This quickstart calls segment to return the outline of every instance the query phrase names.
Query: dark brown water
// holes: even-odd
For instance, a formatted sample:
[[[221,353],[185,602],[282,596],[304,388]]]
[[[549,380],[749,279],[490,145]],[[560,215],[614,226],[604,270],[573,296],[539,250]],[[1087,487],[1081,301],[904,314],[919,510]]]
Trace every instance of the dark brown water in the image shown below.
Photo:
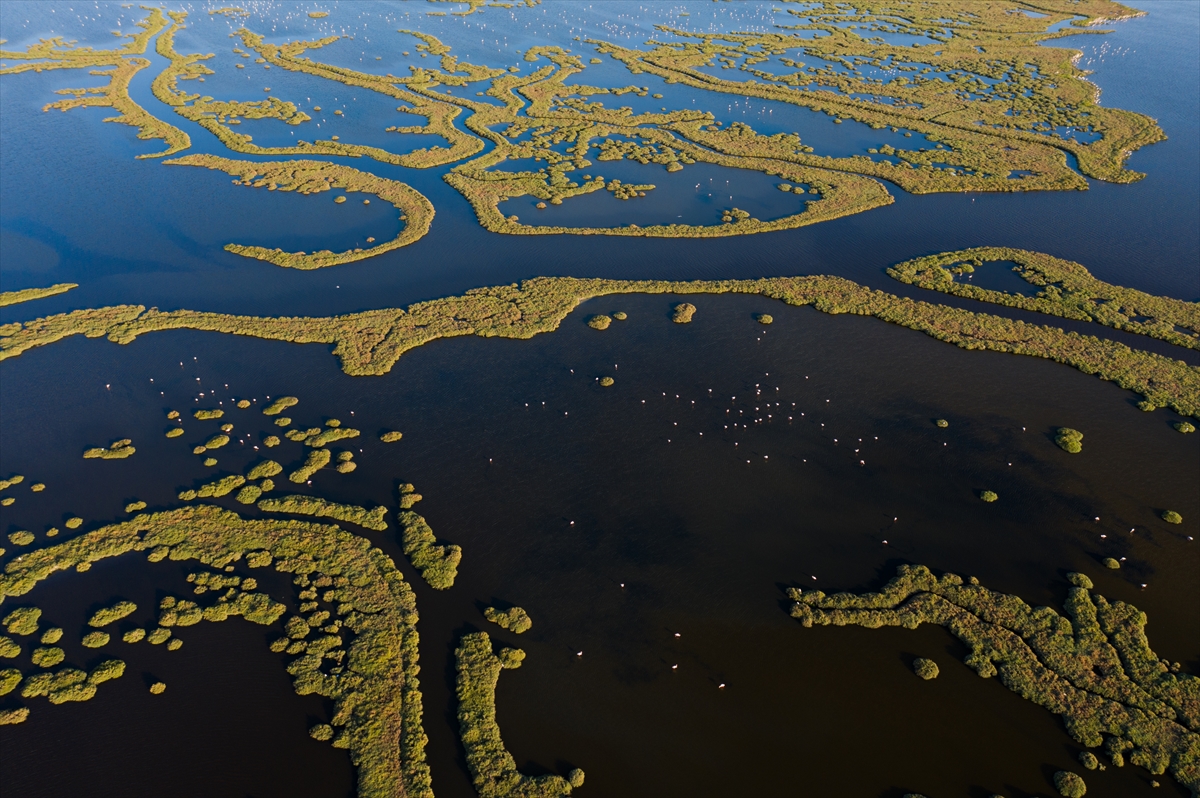
[[[459,578],[451,592],[430,591],[400,556],[391,533],[378,536],[417,589],[430,762],[438,795],[471,795],[453,718],[452,649],[462,632],[479,627],[529,652],[523,668],[502,674],[498,713],[507,744],[528,773],[584,767],[591,795],[794,794],[1032,794],[1046,791],[1050,772],[1073,765],[1077,747],[1054,716],[961,665],[964,648],[943,630],[804,629],[787,617],[783,586],[862,591],[879,586],[905,561],[976,576],[989,587],[1058,607],[1070,569],[1091,574],[1099,592],[1147,611],[1153,648],[1194,672],[1200,662],[1196,548],[1198,443],[1172,430],[1170,414],[1137,412],[1132,394],[1063,366],[1026,357],[966,351],[868,318],[832,316],[748,297],[691,298],[700,309],[691,325],[670,324],[671,297],[594,299],[569,317],[560,331],[528,341],[457,339],[415,349],[384,378],[347,378],[323,346],[303,347],[187,332],[148,335],[127,347],[77,339],[5,364],[3,453],[21,453],[22,472],[51,486],[35,500],[23,495],[13,521],[33,530],[51,508],[111,519],[131,496],[165,505],[206,472],[188,452],[202,425],[174,442],[161,437],[165,407],[185,408],[198,376],[218,397],[297,394],[303,403],[289,412],[302,427],[333,415],[365,431],[357,473],[319,475],[313,489],[338,501],[394,504],[394,482],[411,480],[426,498],[418,507],[440,536],[465,547]],[[185,649],[139,664],[88,706],[35,708],[32,721],[0,734],[0,771],[38,795],[74,793],[93,772],[122,775],[111,794],[152,794],[158,789],[194,793],[343,794],[353,782],[343,755],[304,737],[324,709],[291,694],[282,658],[265,651],[270,632],[233,620],[187,631]],[[142,735],[161,711],[136,674],[170,664],[171,717],[188,717],[188,733]],[[102,571],[46,587],[78,616],[111,591]],[[1145,772],[1129,767],[1087,776],[1091,795],[1128,795],[1150,790]],[[134,438],[140,452],[126,462],[71,461],[60,454],[120,435]],[[484,622],[479,610],[497,601],[527,608],[535,627],[518,639]],[[58,770],[52,740],[105,736],[118,742],[72,755],[78,767]],[[197,739],[229,740],[231,726],[254,738],[216,766]],[[1050,438],[1064,424],[1084,431],[1084,453],[1068,456]],[[631,319],[598,333],[582,323],[589,313],[622,309]],[[238,472],[256,457],[249,445],[218,451],[222,469]],[[943,675],[932,683],[915,678],[909,664],[916,655],[938,660]],[[232,411],[238,433],[274,430],[256,411]],[[405,440],[386,448],[372,439],[379,428],[401,428]],[[1185,525],[1171,528],[1155,517],[1166,506],[1183,513]],[[1107,555],[1129,558],[1121,572],[1109,572],[1097,562]],[[147,566],[112,563],[114,574],[142,573]],[[982,488],[1000,493],[995,505],[977,500]],[[776,318],[769,328],[751,320],[765,310]],[[173,762],[163,770],[138,765],[146,760]],[[618,379],[608,390],[595,383],[604,374]]]

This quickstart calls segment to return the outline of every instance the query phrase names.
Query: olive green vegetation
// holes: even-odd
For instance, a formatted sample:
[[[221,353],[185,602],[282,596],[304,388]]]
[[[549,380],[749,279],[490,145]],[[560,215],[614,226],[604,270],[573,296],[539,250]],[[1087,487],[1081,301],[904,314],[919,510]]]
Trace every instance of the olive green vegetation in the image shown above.
[[[281,267],[309,270],[359,261],[408,245],[422,238],[429,230],[434,214],[434,207],[425,196],[406,184],[383,178],[342,165],[318,161],[251,162],[231,160],[212,155],[195,154],[171,160],[165,164],[199,166],[222,171],[238,177],[234,182],[240,185],[311,194],[338,188],[349,191],[370,193],[392,204],[399,211],[404,227],[397,237],[367,249],[357,248],[336,253],[328,250],[313,252],[289,252],[257,246],[229,244],[224,248],[232,253],[265,261]]]
[[[304,444],[310,447],[320,448],[336,441],[357,438],[360,434],[360,430],[344,427],[331,427],[307,436],[303,440]]]
[[[457,567],[462,557],[462,548],[456,544],[437,545],[436,538],[430,526],[422,516],[408,509],[422,497],[411,490],[413,486],[405,484],[400,487],[400,510],[398,517],[401,530],[401,540],[404,553],[430,586],[441,591],[451,587],[457,575]]]
[[[275,400],[269,405],[263,409],[262,414],[269,416],[274,416],[278,415],[285,410],[298,404],[300,400],[293,396],[284,396]]]
[[[88,625],[98,629],[129,616],[137,610],[137,605],[129,601],[120,601],[110,607],[103,608],[95,612],[88,621]]]
[[[676,323],[688,323],[692,320],[693,316],[697,310],[695,306],[689,303],[680,303],[674,306],[671,320]]]
[[[1053,780],[1059,795],[1065,798],[1082,798],[1086,793],[1086,785],[1082,777],[1074,773],[1066,771],[1058,771],[1054,773]]]
[[[10,659],[19,656],[21,652],[20,645],[7,636],[0,636],[0,658],[5,658]]]
[[[209,457],[203,461],[203,465],[207,467],[212,467],[218,464],[218,461],[214,458]]]
[[[67,519],[63,524],[67,529],[79,529],[79,527],[83,526],[83,519],[76,515]]]
[[[126,632],[122,635],[123,642],[132,644],[138,642],[146,638],[146,631],[140,627]]]
[[[1078,757],[1081,764],[1088,770],[1097,770],[1100,766],[1100,762],[1094,753],[1085,750],[1080,752]]]
[[[142,551],[153,561],[197,560],[216,571],[242,563],[252,568],[272,566],[279,572],[294,575],[294,583],[304,591],[300,620],[311,627],[326,627],[335,615],[341,631],[310,640],[288,666],[298,693],[320,695],[333,701],[333,746],[347,749],[358,770],[358,795],[365,798],[433,795],[425,759],[417,662],[416,608],[413,593],[388,557],[368,541],[334,526],[294,520],[251,520],[211,505],[195,505],[161,513],[143,514],[31,553],[19,561],[9,562],[0,577],[0,601],[23,595],[54,574],[111,557]],[[205,619],[260,609],[276,619],[283,606],[263,595],[243,593],[200,610]],[[192,607],[175,603],[175,623],[183,615],[193,616]]]
[[[156,682],[151,684],[149,688],[149,692],[156,695],[162,694],[166,689],[165,683],[161,682]]]
[[[951,573],[936,578],[927,567],[904,565],[878,593],[825,595],[822,591],[788,590],[794,603],[790,613],[806,627],[817,625],[915,628],[925,622],[944,626],[971,650],[963,661],[983,678],[999,675],[1005,687],[1059,715],[1072,738],[1089,749],[1102,747],[1116,765],[1128,760],[1154,774],[1169,772],[1193,793],[1200,789],[1200,678],[1181,671],[1179,665],[1161,660],[1151,649],[1145,633],[1147,616],[1131,605],[1093,594],[1091,581],[1083,574],[1070,574],[1064,616],[1047,607],[1032,608],[1017,597],[994,592]]]
[[[223,433],[210,437],[203,445],[204,450],[214,450],[222,447],[228,444],[230,440],[229,436]]]
[[[236,402],[236,406],[240,409],[246,409],[251,406],[251,402],[245,399],[241,399]]]
[[[386,431],[380,435],[380,439],[382,442],[389,443],[401,440],[403,436],[401,432],[397,431]]]
[[[913,670],[922,680],[931,680],[935,678],[939,675],[939,669],[935,661],[923,658],[916,658],[913,663]]]
[[[125,670],[125,663],[120,660],[107,660],[97,665],[90,673],[69,666],[54,673],[38,673],[27,677],[22,681],[21,697],[30,698],[46,696],[52,705],[70,702],[87,701],[94,697],[100,684],[121,677]]]
[[[1178,524],[1182,523],[1182,516],[1176,512],[1171,510],[1167,510],[1161,513],[1162,519],[1171,524]]]
[[[612,314],[612,318],[616,320],[621,321],[627,320],[628,316],[626,312],[619,311]]]
[[[994,492],[990,490],[982,490],[979,495],[980,499],[988,503],[996,502],[999,496]]]
[[[326,466],[330,462],[332,455],[328,449],[315,449],[309,453],[304,464],[289,475],[289,481],[298,484],[305,483],[320,469]]]
[[[56,647],[40,647],[34,649],[31,655],[32,663],[36,666],[42,668],[51,668],[61,663],[65,658],[65,653],[62,648]]]
[[[0,490],[4,490],[14,485],[21,484],[24,480],[24,476],[18,474],[10,477],[8,479],[0,480]]]
[[[1030,251],[998,247],[984,247],[934,255],[905,262],[888,269],[890,276],[908,284],[983,301],[1071,319],[1094,322],[1125,331],[1157,338],[1181,346],[1200,350],[1200,303],[1153,295],[1098,280],[1081,264]],[[957,275],[994,261],[1015,262],[1012,270],[1029,284],[1042,288],[1034,297],[981,288],[955,279]]]
[[[47,297],[63,293],[77,287],[79,284],[69,283],[62,283],[44,288],[32,288],[6,292],[0,292],[0,307],[4,307]]]
[[[1069,453],[1081,453],[1083,434],[1071,428],[1062,427],[1057,429],[1055,440],[1056,444],[1065,451]]]
[[[587,321],[588,326],[594,329],[601,330],[607,329],[613,320],[609,316],[603,315],[596,315],[589,318]]]
[[[949,424],[948,420],[944,419],[937,419],[935,422],[936,426],[940,428],[948,428]]]
[[[493,607],[487,607],[484,611],[484,617],[489,621],[509,631],[519,634],[529,630],[532,626],[532,621],[526,611],[520,607],[513,607],[508,610],[498,610]]]
[[[0,361],[76,333],[126,344],[145,332],[173,329],[199,329],[295,342],[332,344],[345,372],[356,376],[385,374],[406,351],[440,338],[468,335],[522,339],[557,329],[568,313],[586,299],[620,293],[757,294],[795,305],[811,305],[825,313],[871,316],[918,331],[965,349],[1005,352],[1056,360],[1138,393],[1154,405],[1169,406],[1184,416],[1200,416],[1200,369],[1177,360],[1112,341],[1012,319],[913,300],[869,289],[838,277],[812,276],[739,281],[666,282],[565,278],[538,278],[516,285],[470,290],[466,295],[417,303],[405,309],[376,310],[330,318],[259,318],[181,310],[165,312],[133,306],[81,311],[0,327]]]
[[[0,696],[6,695],[10,693],[15,689],[22,679],[22,675],[20,671],[14,668],[5,668],[0,670]]]
[[[279,445],[281,441],[277,436],[272,435],[264,438],[263,442],[266,447],[271,448]]]
[[[136,448],[131,445],[131,439],[122,439],[113,442],[108,448],[98,447],[87,449],[83,454],[84,459],[123,459],[130,456],[136,452]]]
[[[4,617],[2,622],[7,632],[12,635],[26,636],[34,634],[37,630],[42,611],[36,607],[22,607],[14,610]],[[38,552],[33,552],[28,557],[36,557]]]
[[[246,477],[249,480],[256,480],[268,477],[272,477],[276,476],[282,472],[283,468],[278,462],[271,460],[263,460],[255,465],[247,472]]]
[[[33,492],[39,492],[43,491],[46,487],[44,483],[36,483],[30,486],[30,490]],[[1186,431],[1185,429],[1180,431]]]
[[[0,499],[0,506],[10,506],[15,503],[15,497],[5,497],[2,499]]]
[[[882,180],[914,193],[954,191],[1088,190],[1087,181],[1067,163],[1069,153],[1087,177],[1128,183],[1142,176],[1123,167],[1129,153],[1165,137],[1150,118],[1098,104],[1099,92],[1075,63],[1079,51],[1040,45],[1074,31],[1047,32],[1050,26],[1082,15],[1076,26],[1136,13],[1110,0],[1039,2],[1043,18],[1032,20],[998,4],[968,13],[954,0],[921,4],[893,0],[865,10],[836,6],[792,11],[796,22],[767,33],[691,33],[660,26],[673,40],[645,42],[644,50],[589,38],[582,43],[624,65],[632,75],[647,73],[709,94],[714,104],[741,96],[811,108],[839,122],[851,118],[878,129],[924,134],[935,146],[906,150],[882,144],[846,158],[818,155],[795,134],[760,135],[749,124],[719,124],[712,113],[697,109],[634,114],[631,108],[601,101],[631,92],[648,97],[649,87],[603,87],[584,84],[585,58],[554,46],[530,47],[522,57],[538,67],[528,74],[466,63],[433,36],[411,31],[421,55],[436,57],[407,75],[378,75],[320,62],[306,54],[341,41],[343,36],[275,43],[243,27],[234,33],[265,68],[276,67],[392,98],[407,112],[425,117],[426,125],[386,129],[445,141],[401,154],[378,147],[340,142],[338,136],[281,147],[260,146],[233,129],[244,117],[300,126],[314,121],[292,103],[272,96],[260,101],[224,101],[181,90],[180,81],[204,80],[212,54],[176,53],[174,38],[188,14],[148,9],[143,29],[119,50],[98,51],[57,38],[0,56],[25,62],[0,70],[0,74],[93,66],[111,67],[106,88],[59,90],[72,98],[49,104],[47,110],[106,104],[122,111],[115,120],[139,127],[139,136],[163,138],[172,154],[190,146],[188,135],[148,114],[128,96],[131,77],[151,62],[137,56],[157,34],[156,51],[168,64],[150,83],[156,98],[213,134],[231,151],[258,156],[349,156],[416,168],[455,166],[443,177],[470,201],[483,227],[502,233],[709,237],[788,229],[864,211],[893,202]],[[724,209],[714,224],[601,227],[530,226],[499,213],[499,203],[525,195],[539,208],[603,189],[627,199],[653,188],[573,174],[592,165],[589,156],[601,161],[630,160],[678,171],[698,162],[757,171],[785,179],[789,193],[811,195],[792,215],[764,223],[737,209]],[[405,228],[399,239],[374,249],[312,255],[230,245],[232,250],[290,267],[313,268],[368,256],[421,237],[434,211],[412,188],[339,165],[311,161],[237,165],[216,156],[194,155],[178,160],[253,177],[282,190],[326,190],[343,177],[402,193]],[[892,46],[871,31],[900,31],[933,38],[938,48]],[[547,163],[536,171],[507,172],[502,164],[527,157]],[[901,75],[884,83],[862,70],[885,63]],[[756,66],[773,56],[795,71],[781,75]],[[1085,129],[1101,137],[1085,144],[1055,129]],[[746,73],[731,81],[701,71],[716,66]],[[487,100],[456,96],[454,88],[479,88]],[[809,54],[840,66],[807,66],[799,59]],[[319,171],[322,179],[294,178],[294,170]],[[470,14],[484,3],[467,0]]]
[[[15,546],[23,546],[28,545],[34,542],[35,536],[30,532],[26,530],[19,530],[9,534],[7,537],[11,544]]]
[[[773,323],[773,317],[768,314],[756,314],[754,318],[760,323],[765,325],[769,325]]]
[[[65,631],[61,628],[53,627],[46,630],[40,637],[40,642],[45,645],[52,645],[60,641]]]
[[[1179,432],[1185,434],[1195,432],[1195,426],[1190,423],[1191,422],[1177,422],[1172,425]]]
[[[124,512],[129,513],[140,511],[145,509],[147,505],[145,501],[135,501],[124,506]]]
[[[202,409],[194,411],[193,416],[199,420],[210,420],[222,418],[225,412],[220,409]]]
[[[205,484],[195,491],[189,490],[181,492],[178,497],[182,500],[188,501],[198,498],[223,497],[246,483],[245,477],[238,475],[229,475]]]
[[[1111,557],[1106,557],[1102,560],[1102,564],[1107,568],[1113,570],[1119,570],[1121,566],[1121,562]]]
[[[110,634],[99,631],[92,631],[84,635],[82,639],[82,645],[88,648],[98,648],[108,644],[110,640]]]
[[[276,418],[274,422],[276,426],[284,427],[289,425],[292,423],[292,419],[290,417],[282,416],[277,418]]]
[[[267,512],[298,514],[332,519],[356,524],[375,531],[385,531],[388,525],[386,518],[387,508],[382,506],[369,510],[362,507],[335,503],[316,497],[297,495],[289,495],[279,498],[270,498],[259,501],[257,507],[261,510]]]
[[[0,710],[0,725],[14,725],[25,721],[28,717],[29,712],[28,708],[20,707],[21,708]]]
[[[535,777],[526,776],[517,770],[515,761],[504,745],[496,718],[496,690],[501,670],[518,667],[524,658],[524,651],[504,648],[497,657],[488,633],[476,632],[464,636],[455,652],[456,684],[460,738],[466,753],[466,760],[477,794],[482,798],[507,798],[512,795],[527,798],[556,798],[570,794],[573,788],[581,786],[584,781],[583,770],[573,769],[566,778],[552,774]]]
[[[184,432],[183,428],[179,427],[175,427],[168,430],[165,434],[167,438],[174,438],[182,436]]]

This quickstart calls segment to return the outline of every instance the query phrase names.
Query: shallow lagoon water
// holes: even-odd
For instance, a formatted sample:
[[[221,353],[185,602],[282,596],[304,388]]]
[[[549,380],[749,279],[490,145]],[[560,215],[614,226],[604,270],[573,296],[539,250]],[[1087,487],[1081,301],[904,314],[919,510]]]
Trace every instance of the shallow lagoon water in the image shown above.
[[[41,507],[111,519],[130,496],[160,507],[208,472],[187,452],[205,425],[187,420],[188,436],[168,442],[164,409],[215,404],[213,394],[189,403],[197,375],[206,391],[215,386],[215,399],[295,393],[303,401],[293,412],[297,426],[334,416],[364,428],[358,472],[319,475],[321,496],[370,505],[389,500],[396,480],[412,481],[426,498],[419,507],[439,535],[465,547],[456,587],[443,595],[427,589],[396,549],[394,533],[372,534],[396,560],[418,592],[426,714],[435,787],[440,795],[470,795],[456,742],[448,658],[459,633],[482,627],[530,654],[521,670],[503,674],[498,692],[501,729],[519,764],[561,772],[568,764],[588,770],[588,790],[597,794],[785,793],[798,780],[816,792],[837,791],[846,774],[814,765],[843,760],[848,750],[873,751],[855,767],[856,794],[959,792],[968,783],[992,789],[1042,790],[1044,763],[1068,767],[1075,753],[1057,719],[959,664],[963,651],[943,630],[802,629],[785,614],[787,584],[861,591],[882,584],[900,561],[935,563],[992,587],[1057,607],[1065,589],[1064,572],[1081,569],[1097,579],[1098,591],[1138,604],[1157,652],[1194,668],[1200,619],[1184,608],[1198,588],[1193,521],[1180,530],[1156,520],[1156,508],[1174,505],[1188,519],[1200,513],[1192,486],[1200,460],[1193,437],[1179,436],[1163,413],[1138,414],[1130,394],[1091,377],[1031,358],[964,351],[869,319],[830,316],[754,298],[692,298],[700,310],[690,326],[670,324],[671,297],[611,297],[586,303],[556,332],[526,342],[478,339],[439,342],[407,354],[389,376],[356,380],[344,375],[323,346],[303,347],[188,333],[146,335],[127,347],[77,339],[11,362],[1,390],[5,472],[11,459],[50,487],[35,500],[18,502],[13,519],[31,530],[61,521]],[[63,494],[81,462],[61,456],[85,445],[127,435],[143,448],[129,462],[90,462],[87,488]],[[496,600],[525,606],[534,628],[517,639],[483,623],[480,609]],[[1091,776],[1095,794],[1139,794],[1150,789],[1133,768]],[[182,630],[185,660],[194,647],[238,657],[239,647],[219,634]],[[764,397],[789,408],[748,430],[725,430],[731,418],[745,420]],[[258,456],[246,444],[220,453],[217,473],[238,473]],[[1056,426],[1085,430],[1085,454],[1072,457],[1051,441]],[[582,324],[588,314],[623,309],[631,319],[598,333]],[[944,677],[927,685],[910,673],[911,657],[934,657]],[[237,432],[273,428],[256,410],[229,411]],[[370,440],[377,428],[406,431],[402,443],[387,447]],[[48,398],[26,396],[21,385],[59,385]],[[246,624],[255,652],[265,653],[266,634]],[[1129,558],[1121,572],[1103,570],[1103,556]],[[308,726],[300,711],[287,710],[294,733]],[[129,769],[145,749],[126,740]],[[1002,499],[984,504],[977,491],[996,489]],[[773,326],[753,322],[753,312],[772,312]],[[594,378],[616,374],[613,389],[600,389]],[[988,720],[966,740],[963,725]]]
[[[324,346],[297,346],[190,332],[152,333],[126,347],[75,338],[3,364],[0,476],[17,471],[51,486],[5,509],[5,529],[41,530],[76,512],[92,525],[116,518],[132,498],[173,507],[175,492],[212,476],[188,451],[202,425],[175,442],[163,438],[165,408],[194,406],[196,376],[223,400],[295,393],[297,424],[361,417],[365,440],[354,475],[320,474],[322,496],[357,504],[393,503],[396,480],[415,482],[434,532],[466,550],[458,583],[445,595],[428,589],[398,551],[394,530],[375,535],[417,590],[429,752],[438,795],[472,795],[453,716],[452,648],[462,632],[478,628],[529,652],[523,668],[502,674],[497,701],[504,740],[526,773],[586,769],[585,795],[791,794],[799,784],[815,794],[1045,794],[1052,771],[1074,765],[1076,749],[1055,717],[961,665],[964,650],[942,629],[802,628],[787,616],[784,586],[861,591],[879,587],[902,561],[955,571],[1035,604],[1062,605],[1067,570],[1088,572],[1100,593],[1146,610],[1152,647],[1194,673],[1200,665],[1196,543],[1198,442],[1171,429],[1171,413],[1137,413],[1132,394],[1052,362],[963,350],[869,319],[830,316],[750,297],[688,298],[701,309],[690,326],[668,322],[672,298],[632,296],[586,302],[554,333],[525,341],[458,339],[411,351],[384,378],[347,378]],[[84,71],[5,78],[0,131],[0,282],[5,290],[75,279],[75,292],[2,311],[3,321],[119,302],[257,314],[330,314],[411,302],[544,274],[683,279],[830,272],[899,293],[884,268],[920,254],[986,243],[1032,248],[1085,263],[1100,279],[1189,299],[1199,297],[1197,96],[1163,75],[1191,80],[1198,12],[1191,5],[1143,3],[1151,16],[1114,25],[1114,35],[1060,40],[1083,49],[1108,104],[1155,115],[1171,138],[1132,156],[1143,182],[1068,194],[912,196],[892,187],[894,206],[786,233],[695,242],[487,234],[439,173],[329,158],[414,184],[438,211],[425,240],[374,260],[313,273],[286,271],[222,251],[228,241],[303,249],[346,246],[399,226],[392,207],[232,187],[226,174],[132,159],[159,146],[102,120],[108,108],[41,114],[54,89],[91,84]],[[25,730],[0,730],[0,779],[29,795],[77,794],[100,782],[121,795],[235,792],[347,794],[354,776],[345,755],[304,735],[329,709],[295,694],[264,629],[236,620],[188,629],[181,652],[137,649],[128,674],[79,707],[37,707]],[[142,561],[119,561],[32,598],[74,637],[93,603],[128,593],[146,608],[165,586]],[[751,411],[755,383],[806,415],[730,433],[724,418]],[[1183,794],[1170,778],[1155,792],[1141,770],[1087,774],[1090,795]],[[484,622],[479,609],[496,601],[528,608],[535,628],[517,639]],[[562,37],[576,6],[547,3],[529,17],[559,20],[497,54]],[[752,12],[692,3],[688,24],[752,27]],[[140,451],[126,462],[81,461],[82,448],[132,436]],[[477,18],[441,18],[469,53],[475,24],[526,18],[492,8]],[[631,28],[636,3],[594,27],[637,44],[652,34]],[[1053,430],[1065,424],[1085,432],[1084,454],[1068,456],[1052,444]],[[238,473],[258,456],[244,444],[222,450],[216,473]],[[225,153],[209,134],[165,110],[201,152]],[[631,317],[601,333],[584,326],[587,315],[621,310]],[[943,675],[925,683],[910,672],[915,656],[936,659]],[[404,442],[387,448],[369,439],[384,427],[404,430]],[[145,674],[165,674],[169,692],[157,698],[144,691]],[[655,166],[651,184],[703,174],[699,164],[672,175]],[[401,123],[389,102],[362,129]],[[637,164],[595,162],[587,171],[611,177]],[[300,19],[279,40],[336,24]],[[238,430],[269,430],[268,420],[250,410]],[[135,95],[150,108],[148,70],[135,79]],[[1165,506],[1184,514],[1183,529],[1156,520]],[[1118,573],[1099,566],[1108,555],[1129,557]],[[982,488],[1001,494],[993,506],[976,499]],[[657,197],[621,202],[603,193],[621,211]],[[758,311],[775,315],[770,328],[752,322]],[[766,200],[803,202],[773,189]],[[614,85],[652,85],[640,74]],[[625,95],[620,104],[667,102]]]

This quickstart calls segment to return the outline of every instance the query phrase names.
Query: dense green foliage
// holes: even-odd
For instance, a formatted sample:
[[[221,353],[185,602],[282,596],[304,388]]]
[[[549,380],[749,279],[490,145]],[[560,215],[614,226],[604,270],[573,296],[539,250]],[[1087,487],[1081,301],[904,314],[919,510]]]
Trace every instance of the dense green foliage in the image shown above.
[[[695,306],[689,303],[679,303],[673,307],[672,321],[676,323],[689,323],[697,310]]]
[[[288,476],[292,483],[300,484],[307,482],[317,471],[326,466],[330,462],[332,455],[328,449],[315,449],[309,453],[304,464]]]
[[[507,610],[498,610],[493,607],[487,607],[483,614],[487,620],[509,631],[519,634],[529,630],[532,626],[532,621],[526,611],[520,607],[513,607]]]
[[[34,634],[37,630],[42,611],[36,607],[23,607],[14,610],[4,617],[2,622],[8,634],[25,636]]]
[[[413,565],[420,572],[423,579],[433,588],[443,590],[452,586],[457,574],[457,567],[462,557],[462,548],[456,545],[437,545],[433,531],[424,518],[411,510],[401,509],[398,517],[401,530],[401,539],[403,551]]]
[[[82,456],[86,459],[123,459],[130,456],[135,453],[136,449],[131,444],[131,439],[122,439],[113,442],[108,448],[97,447],[86,449]]]
[[[888,273],[897,280],[946,293],[1071,319],[1094,322],[1130,332],[1149,336],[1194,349],[1200,349],[1200,303],[1153,295],[1098,280],[1081,264],[1026,250],[997,247],[983,247],[918,258],[889,268]],[[1041,289],[1035,297],[981,288],[955,279],[956,271],[967,265],[973,270],[988,262],[1014,262],[1013,271],[1024,280]]]
[[[1173,524],[1178,524],[1182,523],[1182,517],[1178,512],[1171,510],[1162,511],[1161,517],[1167,522]]]
[[[44,288],[32,288],[6,292],[0,292],[0,307],[4,307],[51,296],[63,293],[77,287],[79,284],[69,283],[62,283]]]
[[[380,440],[386,443],[395,442],[402,439],[402,433],[398,431],[386,431],[380,435]]]
[[[224,413],[222,409],[216,408],[218,409],[202,409],[194,411],[193,416],[199,420],[214,420],[223,417]]]
[[[1167,664],[1150,649],[1145,633],[1146,615],[1130,605],[1091,593],[1092,581],[1080,574],[1070,574],[1064,617],[1048,607],[1032,608],[1017,597],[994,592],[949,573],[937,578],[926,567],[905,565],[879,593],[826,595],[820,591],[788,590],[794,602],[790,613],[806,627],[817,625],[901,626],[912,629],[923,623],[941,624],[971,649],[964,662],[985,678],[998,675],[1005,687],[1061,716],[1069,735],[1087,748],[1104,747],[1116,765],[1129,752],[1129,760],[1155,774],[1168,771],[1192,792],[1200,788],[1200,678],[1180,671],[1178,664]]]
[[[261,499],[257,505],[259,509],[268,512],[299,514],[333,519],[353,523],[375,531],[385,531],[388,525],[386,520],[387,508],[382,506],[369,510],[362,507],[335,503],[316,497],[297,495],[288,495],[278,498]]]
[[[998,497],[996,493],[990,490],[982,490],[979,495],[982,500],[989,503],[997,501]]]
[[[494,654],[490,637],[484,631],[463,636],[456,651],[458,714],[461,740],[477,794],[482,798],[557,798],[568,795],[583,782],[583,771],[574,768],[567,778],[558,775],[526,776],[517,770],[515,761],[504,745],[496,719],[495,692],[501,669],[519,667],[524,654],[518,650],[504,649],[499,656]]]
[[[1086,793],[1086,786],[1082,777],[1074,773],[1066,771],[1057,771],[1053,778],[1056,789],[1063,798],[1082,798]]]
[[[936,663],[930,659],[920,658],[916,658],[913,663],[914,672],[921,678],[925,680],[930,680],[936,678],[939,674],[939,669]]]
[[[608,328],[612,321],[611,317],[604,315],[594,315],[587,320],[588,327],[599,330],[604,330]]]
[[[137,610],[137,605],[129,601],[120,601],[110,607],[101,609],[95,612],[88,621],[89,625],[96,628],[101,628],[129,616]]]
[[[1056,444],[1065,451],[1069,453],[1081,453],[1083,434],[1071,428],[1062,427],[1057,429],[1055,440]]]
[[[288,408],[299,404],[299,399],[293,396],[284,396],[275,400],[269,405],[263,409],[262,414],[269,416],[273,416],[278,415]]]

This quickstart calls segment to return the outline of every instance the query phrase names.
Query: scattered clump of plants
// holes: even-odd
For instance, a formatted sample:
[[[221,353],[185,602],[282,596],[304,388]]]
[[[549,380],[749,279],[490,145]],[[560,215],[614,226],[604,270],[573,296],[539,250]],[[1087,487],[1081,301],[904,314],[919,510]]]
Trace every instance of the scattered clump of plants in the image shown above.
[[[913,663],[913,669],[917,676],[924,680],[931,680],[935,678],[939,675],[939,669],[937,665],[933,660],[922,658],[916,658]]]
[[[773,323],[773,318],[770,314],[761,313],[759,314],[755,314],[755,320],[764,325],[769,325]]]
[[[98,629],[127,617],[137,610],[137,605],[129,601],[120,601],[110,607],[103,608],[95,612],[88,621],[88,625]]]
[[[1076,430],[1065,427],[1059,427],[1056,433],[1055,442],[1060,448],[1069,453],[1079,453],[1082,449],[1082,444],[1083,434]]]
[[[689,323],[697,310],[695,306],[689,303],[680,303],[674,306],[672,316],[672,321],[676,323]]]
[[[96,447],[87,449],[83,454],[84,459],[123,459],[137,452],[130,439],[122,439],[113,442],[108,448]]]
[[[990,490],[982,490],[979,495],[981,500],[988,503],[994,502],[998,500],[998,495],[994,492]]]
[[[214,420],[223,417],[224,411],[218,408],[219,409],[201,409],[194,411],[193,416],[199,420]]]
[[[498,610],[494,607],[487,607],[484,611],[484,616],[488,621],[496,624],[503,628],[516,634],[520,634],[532,628],[532,621],[526,611],[519,607],[513,607],[507,610]]]
[[[317,471],[326,466],[330,462],[332,455],[328,449],[321,448],[312,450],[308,455],[304,464],[288,476],[292,483],[300,484],[307,482]]]
[[[611,324],[612,318],[606,315],[594,315],[587,320],[587,325],[592,328],[598,330],[606,330]]]
[[[382,442],[389,443],[398,441],[402,439],[402,433],[398,431],[386,431],[380,435],[380,439]]]
[[[1173,524],[1181,524],[1183,519],[1181,515],[1177,512],[1172,510],[1167,510],[1162,512],[1161,516],[1164,521]]]

